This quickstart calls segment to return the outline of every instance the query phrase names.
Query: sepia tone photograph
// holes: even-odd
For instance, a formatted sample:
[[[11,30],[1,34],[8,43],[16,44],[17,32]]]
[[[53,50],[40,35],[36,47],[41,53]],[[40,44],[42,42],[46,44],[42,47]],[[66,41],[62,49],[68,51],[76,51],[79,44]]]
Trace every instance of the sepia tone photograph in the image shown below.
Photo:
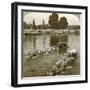
[[[55,12],[40,12],[24,11],[23,9],[22,14],[22,59],[22,77],[32,77],[51,76],[58,76],[75,75],[80,75],[80,14],[71,13]]]
[[[88,43],[87,39],[88,25],[88,10],[87,12],[88,8],[87,6],[79,6],[65,5],[45,4],[31,3],[17,2],[13,2],[12,5],[11,13],[12,21],[11,19],[12,24],[11,26],[12,30],[11,47],[12,51],[11,70],[11,85],[14,87],[32,86],[51,85],[62,84],[87,83],[88,81],[88,57],[87,59],[88,52],[88,48],[87,43]]]

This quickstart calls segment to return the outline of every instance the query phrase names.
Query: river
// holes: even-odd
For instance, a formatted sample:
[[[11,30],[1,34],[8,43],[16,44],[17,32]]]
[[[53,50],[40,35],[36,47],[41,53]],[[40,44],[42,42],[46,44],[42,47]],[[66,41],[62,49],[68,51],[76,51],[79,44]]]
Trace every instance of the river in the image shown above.
[[[45,50],[50,48],[51,47],[50,42],[50,35],[46,34],[48,35],[44,34],[46,35],[24,35],[23,42],[23,52],[25,56],[28,52],[33,52],[35,50]],[[77,49],[78,52],[80,52],[80,35],[70,34],[68,36],[68,42],[69,46],[68,50],[75,49]]]

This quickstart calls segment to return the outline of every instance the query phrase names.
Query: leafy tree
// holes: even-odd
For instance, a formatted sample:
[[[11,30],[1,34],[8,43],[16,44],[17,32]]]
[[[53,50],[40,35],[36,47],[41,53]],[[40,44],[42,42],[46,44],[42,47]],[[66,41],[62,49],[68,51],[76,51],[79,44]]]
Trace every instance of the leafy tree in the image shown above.
[[[45,21],[43,19],[43,29],[45,29]]]
[[[34,19],[33,21],[32,28],[35,29],[36,29],[36,25]]]
[[[25,22],[23,22],[23,28],[25,29],[29,29],[31,27]]]
[[[61,17],[59,22],[60,28],[60,29],[64,29],[68,27],[68,23],[66,17]]]
[[[68,27],[68,23],[66,17],[61,17],[59,21],[58,18],[59,17],[57,13],[51,13],[53,14],[49,16],[49,21],[48,22],[50,26],[50,28],[55,29],[64,29]]]
[[[56,13],[51,13],[53,14],[49,16],[49,20],[48,23],[49,23],[51,28],[56,29],[58,28],[58,14]]]

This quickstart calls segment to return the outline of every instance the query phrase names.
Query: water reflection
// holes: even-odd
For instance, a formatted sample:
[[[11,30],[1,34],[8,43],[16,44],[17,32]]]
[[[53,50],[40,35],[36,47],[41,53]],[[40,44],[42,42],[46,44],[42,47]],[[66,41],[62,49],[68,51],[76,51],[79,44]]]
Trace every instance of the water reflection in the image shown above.
[[[23,45],[24,51],[25,53],[26,51],[26,53],[30,51],[31,52],[33,52],[37,50],[44,50],[50,48],[50,35],[25,35],[24,38],[24,42],[23,40],[24,44],[24,47]]]
[[[58,35],[56,34],[48,35],[44,34],[46,35],[30,35],[32,36],[28,35],[23,36],[25,37],[24,40],[24,54],[27,54],[28,52],[35,53],[37,51],[41,51],[39,50],[44,51],[48,51],[46,50],[51,51],[51,47],[53,47],[52,50],[54,48],[56,51],[58,48],[58,52],[61,53],[68,51],[67,50],[67,46],[68,40],[66,35]]]
[[[79,45],[80,39],[79,41],[79,36],[73,35],[69,35],[69,36],[65,34],[60,34],[62,35],[58,34],[60,35],[53,34],[55,35],[48,35],[46,34],[42,35],[22,35],[24,36],[23,39],[23,46],[24,54],[27,54],[29,52],[34,53],[36,51],[41,51],[39,50],[44,51],[51,49],[53,46],[57,51],[57,48],[59,53],[63,53],[67,51],[68,45],[69,42],[69,46],[70,48],[68,49],[72,49],[76,47],[77,51],[78,50],[80,49]]]
[[[66,52],[68,47],[68,35],[63,33],[61,34],[55,34],[51,35],[50,40],[50,45],[53,46],[58,49],[59,54]]]

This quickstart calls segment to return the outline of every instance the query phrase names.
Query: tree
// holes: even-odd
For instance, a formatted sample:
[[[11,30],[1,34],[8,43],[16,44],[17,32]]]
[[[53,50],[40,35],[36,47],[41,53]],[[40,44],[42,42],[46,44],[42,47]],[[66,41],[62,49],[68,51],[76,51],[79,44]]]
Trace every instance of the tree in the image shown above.
[[[43,29],[45,29],[45,21],[43,19]]]
[[[48,22],[50,26],[50,28],[55,29],[64,29],[68,27],[68,23],[66,17],[61,17],[59,21],[58,18],[59,17],[57,13],[52,13],[49,17],[49,21]]]
[[[49,20],[48,23],[50,24],[50,28],[57,29],[58,27],[58,14],[56,13],[51,13],[53,14],[49,16]]]
[[[35,29],[36,29],[36,25],[34,19],[33,21],[32,28]]]
[[[30,28],[29,24],[28,24],[25,22],[23,22],[23,28],[25,29],[29,29]]]
[[[66,17],[61,17],[59,22],[60,28],[60,29],[64,29],[68,27],[68,23]]]

